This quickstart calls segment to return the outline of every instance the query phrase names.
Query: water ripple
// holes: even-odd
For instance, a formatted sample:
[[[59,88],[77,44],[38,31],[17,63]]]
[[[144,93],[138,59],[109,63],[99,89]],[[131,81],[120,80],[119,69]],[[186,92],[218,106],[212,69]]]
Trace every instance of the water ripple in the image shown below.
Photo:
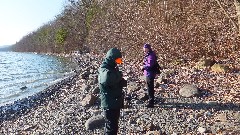
[[[16,100],[30,95],[40,91],[44,89],[50,85],[56,80],[60,78],[67,72],[71,71],[71,67],[75,66],[68,66],[72,63],[65,59],[47,55],[38,55],[31,53],[27,53],[5,52],[0,52],[0,104],[7,102]],[[21,90],[22,87],[26,87],[26,89]]]

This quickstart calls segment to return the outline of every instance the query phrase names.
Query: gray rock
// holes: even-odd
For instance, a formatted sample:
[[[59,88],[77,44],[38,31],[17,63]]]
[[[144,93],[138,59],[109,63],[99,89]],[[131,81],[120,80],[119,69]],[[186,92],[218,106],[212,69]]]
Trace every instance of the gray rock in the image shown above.
[[[136,82],[130,82],[127,87],[128,91],[135,92],[133,91],[137,91],[141,89],[141,85],[140,87]]]
[[[193,85],[189,84],[187,84],[179,90],[179,94],[184,97],[191,97],[197,95],[199,95],[199,91],[197,87]]]
[[[19,89],[23,90],[27,89],[27,86],[24,86]]]
[[[89,85],[84,84],[81,86],[81,90],[85,91],[89,91],[91,88],[91,86]]]
[[[159,88],[160,87],[160,83],[159,82],[155,82],[157,83],[154,83],[154,88]]]
[[[91,94],[90,94],[86,96],[81,103],[82,105],[82,106],[86,107],[90,106],[94,104],[97,98],[97,97]]]
[[[104,116],[100,115],[95,115],[97,116],[94,116],[90,118],[86,121],[85,126],[86,130],[92,130],[97,129],[105,127],[104,126],[105,121]]]
[[[147,93],[144,93],[142,92],[138,94],[138,99],[141,100],[145,101],[148,100],[148,96]]]
[[[146,77],[145,76],[141,76],[140,75],[139,80],[144,81],[146,80]]]
[[[80,75],[82,79],[85,79],[89,77],[90,73],[87,69],[86,71],[85,71]]]

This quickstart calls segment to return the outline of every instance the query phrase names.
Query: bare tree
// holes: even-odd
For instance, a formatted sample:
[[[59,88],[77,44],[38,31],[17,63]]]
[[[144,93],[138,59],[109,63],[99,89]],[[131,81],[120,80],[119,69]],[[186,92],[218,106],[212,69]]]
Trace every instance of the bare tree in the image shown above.
[[[234,2],[236,9],[236,13],[238,21],[238,33],[240,36],[240,26],[239,28],[240,22],[240,0],[235,0]]]

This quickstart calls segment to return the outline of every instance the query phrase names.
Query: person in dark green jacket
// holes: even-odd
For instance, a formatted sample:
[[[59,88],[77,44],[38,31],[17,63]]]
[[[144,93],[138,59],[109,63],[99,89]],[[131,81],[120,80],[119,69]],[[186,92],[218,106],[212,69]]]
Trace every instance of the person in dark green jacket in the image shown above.
[[[126,87],[127,83],[126,80],[123,79],[123,75],[121,71],[119,71],[117,64],[122,64],[122,55],[120,51],[116,48],[111,48],[107,53],[105,58],[99,69],[99,74],[98,79],[100,91],[101,107],[104,111],[104,116],[106,120],[105,129],[105,135],[117,135],[118,129],[118,122],[120,115],[120,109],[123,108],[123,87]]]

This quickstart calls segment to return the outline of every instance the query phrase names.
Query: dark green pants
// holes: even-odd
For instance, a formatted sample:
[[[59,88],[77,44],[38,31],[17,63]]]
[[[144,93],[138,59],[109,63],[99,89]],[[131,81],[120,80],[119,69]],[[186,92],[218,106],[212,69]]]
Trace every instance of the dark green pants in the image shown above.
[[[118,129],[118,123],[120,115],[120,109],[105,109],[104,112],[104,116],[106,120],[104,132],[105,132],[104,135],[117,135]]]

